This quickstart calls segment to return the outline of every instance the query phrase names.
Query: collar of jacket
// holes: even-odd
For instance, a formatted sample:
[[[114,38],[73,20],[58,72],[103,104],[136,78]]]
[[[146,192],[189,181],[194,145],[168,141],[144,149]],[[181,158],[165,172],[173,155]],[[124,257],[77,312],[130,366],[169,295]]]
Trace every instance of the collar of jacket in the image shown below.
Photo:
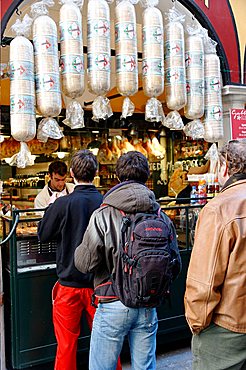
[[[125,185],[133,183],[138,183],[142,185],[147,186],[144,183],[133,180],[127,180],[129,181],[125,181],[120,183],[116,185],[112,188],[104,195],[103,199],[104,199],[110,194],[117,189]]]
[[[78,191],[86,189],[91,189],[93,188],[94,190],[95,186],[96,185],[91,184],[85,185],[87,184],[77,184],[76,186],[75,184],[74,191]]]
[[[233,184],[238,181],[243,180],[245,180],[246,178],[246,174],[240,173],[239,174],[235,174],[230,177],[226,182],[222,188],[221,191],[225,190],[227,187]]]

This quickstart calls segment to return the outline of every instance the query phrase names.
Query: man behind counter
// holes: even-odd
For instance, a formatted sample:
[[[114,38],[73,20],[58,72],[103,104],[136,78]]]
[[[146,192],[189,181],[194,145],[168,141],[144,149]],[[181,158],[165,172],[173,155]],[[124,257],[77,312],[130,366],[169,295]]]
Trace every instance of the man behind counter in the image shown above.
[[[34,201],[34,208],[46,208],[49,204],[54,202],[56,198],[71,193],[74,189],[74,184],[66,183],[67,171],[67,166],[63,161],[57,160],[58,161],[51,162],[48,169],[49,174],[50,178],[49,182],[44,187],[36,197]]]

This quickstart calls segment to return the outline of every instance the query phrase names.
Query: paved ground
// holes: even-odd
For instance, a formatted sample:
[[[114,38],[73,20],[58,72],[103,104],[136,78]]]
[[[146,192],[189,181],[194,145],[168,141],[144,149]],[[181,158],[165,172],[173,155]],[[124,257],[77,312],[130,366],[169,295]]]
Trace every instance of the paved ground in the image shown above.
[[[190,349],[190,347],[185,344],[187,346],[179,348],[175,348],[175,346],[170,350],[166,351],[159,349],[157,356],[157,363],[156,370],[172,369],[173,370],[191,370],[192,368],[192,357]],[[128,359],[122,359],[123,370],[129,370],[131,369],[130,360]]]

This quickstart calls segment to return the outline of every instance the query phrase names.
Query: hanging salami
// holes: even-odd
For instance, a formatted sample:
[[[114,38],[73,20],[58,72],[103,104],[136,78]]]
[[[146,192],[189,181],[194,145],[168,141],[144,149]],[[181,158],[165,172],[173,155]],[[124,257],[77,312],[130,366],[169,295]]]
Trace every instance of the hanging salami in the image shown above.
[[[205,117],[204,122],[205,132],[204,139],[209,142],[215,142],[222,139],[224,134],[223,131],[223,114],[222,105],[221,84],[221,80],[220,63],[219,58],[216,54],[216,42],[209,38],[206,39],[205,46]]]
[[[42,141],[46,140],[47,141],[49,137],[56,139],[63,137],[57,122],[52,117],[58,116],[60,114],[62,106],[60,84],[59,65],[58,50],[57,29],[56,24],[52,18],[48,16],[48,12],[47,7],[54,5],[53,0],[43,0],[40,2],[36,3],[31,6],[31,11],[34,18],[33,25],[34,62],[35,66],[36,99],[38,112],[45,117],[39,124],[37,137]]]
[[[164,47],[165,69],[165,82],[166,102],[169,109],[174,110],[178,110],[182,108],[186,105],[187,100],[186,93],[186,79],[185,66],[184,43],[184,31],[182,22],[184,21],[184,16],[179,13],[174,6],[167,14],[167,23],[164,32],[165,40]]]
[[[186,48],[185,55],[186,71],[186,75],[187,103],[184,109],[184,113],[186,118],[191,119],[197,119],[202,117],[204,113],[204,49],[202,36],[199,28],[187,27],[188,36],[186,39]]]
[[[142,0],[142,3],[146,8],[143,13],[143,49],[142,72],[143,88],[145,95],[146,95],[152,98],[147,101],[145,113],[145,119],[149,121],[163,121],[164,115],[161,103],[156,98],[164,92],[164,53],[163,30],[163,19],[160,10],[155,7],[158,3],[158,1],[148,0],[144,1]]]
[[[61,53],[60,60],[61,74],[62,90],[65,95],[73,100],[66,105],[66,118],[63,122],[72,128],[72,129],[84,127],[84,112],[79,102],[73,99],[80,97],[84,91],[84,65],[83,48],[82,25],[82,18],[80,9],[83,4],[83,0],[61,0],[62,5],[60,9],[59,29],[60,31],[60,47]]]
[[[82,18],[79,6],[72,1],[74,0],[62,0],[63,4],[60,9],[60,19],[59,23],[60,33],[60,45],[61,55],[60,57],[61,73],[62,90],[67,97],[74,98],[82,95],[84,91],[84,67],[83,48],[82,25]]]
[[[111,57],[110,34],[110,12],[108,2],[105,0],[89,0],[88,5],[88,15],[87,19],[88,23],[87,31],[88,63],[88,83],[89,89],[92,93],[97,95],[97,97],[93,103],[93,119],[97,121],[100,119],[106,119],[112,115],[112,111],[109,104],[109,100],[104,96],[110,89]]]
[[[136,18],[135,8],[132,1],[128,0],[120,0],[115,7],[115,38],[116,60],[116,85],[120,94],[126,97],[123,103],[122,115],[124,118],[130,114],[128,107],[130,108],[132,113],[132,104],[128,97],[134,95],[138,90],[138,70],[137,47]]]
[[[16,37],[10,42],[10,118],[11,134],[14,139],[20,141],[29,141],[35,137],[36,133],[36,120],[35,97],[34,72],[34,56],[32,43],[26,38],[27,35],[30,31],[32,20],[27,14],[22,22],[18,19],[12,28],[16,35]]]

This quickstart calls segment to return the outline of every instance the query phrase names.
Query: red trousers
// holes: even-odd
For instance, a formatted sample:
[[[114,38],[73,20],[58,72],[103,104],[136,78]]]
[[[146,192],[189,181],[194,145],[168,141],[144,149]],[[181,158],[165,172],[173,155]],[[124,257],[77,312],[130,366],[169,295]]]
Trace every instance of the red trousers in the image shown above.
[[[95,308],[91,304],[91,297],[93,293],[93,289],[89,288],[76,288],[64,286],[57,282],[54,287],[52,292],[53,306],[53,321],[56,339],[57,339],[57,350],[54,370],[77,370],[76,359],[78,338],[80,334],[81,320],[83,310],[85,310],[86,317],[90,331],[92,328],[92,324],[95,312]],[[119,360],[118,359],[117,370],[121,370],[122,368]]]

